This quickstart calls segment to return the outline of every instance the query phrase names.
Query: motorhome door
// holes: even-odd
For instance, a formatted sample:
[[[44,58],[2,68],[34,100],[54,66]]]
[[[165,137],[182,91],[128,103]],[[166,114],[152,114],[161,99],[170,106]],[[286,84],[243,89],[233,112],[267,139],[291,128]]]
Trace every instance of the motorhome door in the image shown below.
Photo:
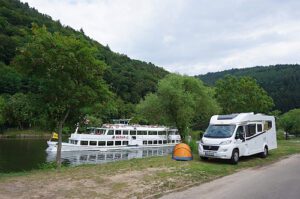
[[[248,123],[248,125],[246,127],[246,147],[248,151],[248,155],[250,155],[255,154],[258,148],[257,146],[257,142],[255,137],[256,135],[256,123]]]
[[[240,155],[242,156],[247,155],[247,152],[245,144],[245,127],[243,126],[238,126],[236,132],[235,138],[237,146],[238,146]]]

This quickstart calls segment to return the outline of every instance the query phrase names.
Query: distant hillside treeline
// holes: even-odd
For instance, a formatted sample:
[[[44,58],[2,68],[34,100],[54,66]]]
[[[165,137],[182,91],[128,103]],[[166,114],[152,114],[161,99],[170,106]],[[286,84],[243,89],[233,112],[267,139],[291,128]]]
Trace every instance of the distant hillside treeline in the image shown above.
[[[28,87],[27,79],[16,72],[12,65],[12,61],[18,52],[18,49],[28,42],[29,38],[32,34],[31,28],[33,24],[41,27],[45,26],[49,32],[58,32],[65,36],[73,36],[84,40],[92,46],[97,49],[96,58],[102,61],[106,64],[106,70],[104,75],[104,79],[111,91],[116,94],[116,100],[118,104],[118,113],[114,114],[114,117],[130,117],[134,106],[132,105],[139,102],[141,98],[145,96],[147,92],[155,92],[158,81],[169,73],[162,68],[158,67],[151,63],[131,59],[125,55],[113,52],[108,46],[104,46],[96,41],[90,38],[84,34],[83,30],[77,31],[68,26],[64,26],[58,21],[53,21],[51,17],[40,13],[35,8],[30,8],[27,3],[22,3],[18,0],[0,0],[0,95],[9,96],[18,93],[30,93],[32,88]]]
[[[210,73],[203,75],[196,76],[206,83],[208,85],[213,86],[217,80],[222,78],[227,75],[242,76],[249,76],[255,78],[258,83],[264,88],[273,99],[275,103],[275,109],[285,112],[291,109],[298,108],[300,107],[300,65],[276,65],[264,67],[260,66],[250,68],[238,69],[233,69],[220,72]]]

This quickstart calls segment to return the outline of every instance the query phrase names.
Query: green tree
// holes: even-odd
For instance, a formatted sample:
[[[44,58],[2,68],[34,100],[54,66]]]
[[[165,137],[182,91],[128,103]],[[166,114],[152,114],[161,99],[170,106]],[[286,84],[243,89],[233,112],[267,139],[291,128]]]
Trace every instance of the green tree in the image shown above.
[[[300,109],[293,109],[288,112],[283,114],[279,119],[279,126],[284,129],[287,133],[291,134],[295,134],[297,137],[300,133]]]
[[[1,95],[0,98],[0,130],[1,132],[1,127],[5,122],[6,121],[5,116],[5,110],[6,104],[5,100]]]
[[[216,84],[216,98],[223,110],[223,113],[228,114],[232,113],[247,112],[256,112],[267,113],[274,105],[272,98],[268,96],[265,90],[260,87],[256,82],[256,80],[250,77],[244,77],[238,78],[234,76],[229,75],[222,79],[218,80]]]
[[[13,125],[17,125],[19,129],[23,129],[25,127],[30,127],[31,125],[32,120],[34,111],[31,105],[30,98],[26,95],[22,93],[16,93],[9,98],[5,107],[5,115],[9,123]]]
[[[193,122],[197,122],[196,118],[200,118],[206,121],[214,114],[218,113],[219,109],[217,102],[213,99],[211,90],[203,85],[201,81],[196,78],[175,74],[168,75],[158,83],[158,88],[157,93],[148,94],[140,103],[137,107],[138,114],[148,120],[148,122],[152,123],[168,125],[173,125],[177,127],[183,141],[185,141],[185,138],[188,132],[188,128],[192,126]]]
[[[77,116],[78,120],[81,116],[80,110],[84,107],[89,106],[94,103],[106,101],[110,95],[108,88],[104,82],[102,77],[105,69],[105,64],[95,58],[95,49],[86,42],[80,38],[76,38],[71,36],[64,36],[59,33],[51,33],[47,31],[45,27],[41,28],[34,26],[32,30],[33,34],[29,42],[24,47],[20,49],[20,53],[14,58],[14,63],[19,71],[36,83],[37,90],[33,94],[40,107],[46,110],[47,114],[51,120],[56,121],[59,136],[57,154],[57,164],[59,169],[61,165],[61,154],[62,130],[65,123],[70,115]]]
[[[21,81],[22,79],[20,75],[15,70],[15,69],[0,62],[0,94],[6,93],[10,94],[14,94],[21,91]]]

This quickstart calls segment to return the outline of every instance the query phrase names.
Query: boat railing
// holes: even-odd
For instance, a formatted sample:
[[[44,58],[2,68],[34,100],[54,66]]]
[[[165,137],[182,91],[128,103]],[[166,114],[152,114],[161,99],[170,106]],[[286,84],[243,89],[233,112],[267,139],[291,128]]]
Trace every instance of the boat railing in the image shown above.
[[[138,127],[153,128],[167,128],[169,127],[157,125],[146,125],[134,124],[130,125],[116,124],[103,124],[103,127],[106,128],[119,128],[134,127]]]

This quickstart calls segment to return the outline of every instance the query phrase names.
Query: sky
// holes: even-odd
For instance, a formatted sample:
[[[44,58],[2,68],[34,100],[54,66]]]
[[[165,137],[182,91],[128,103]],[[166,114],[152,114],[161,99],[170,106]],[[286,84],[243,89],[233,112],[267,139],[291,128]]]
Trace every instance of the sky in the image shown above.
[[[227,69],[279,64],[293,64],[300,63],[300,0],[170,0],[20,0],[24,2],[28,2],[31,7],[35,7],[40,12],[49,15],[55,20],[59,20],[63,25],[67,25],[77,30],[82,28],[87,35],[104,45],[108,45],[113,51],[127,55],[131,58],[153,63],[170,71],[190,75],[204,74],[208,72],[222,71]]]

